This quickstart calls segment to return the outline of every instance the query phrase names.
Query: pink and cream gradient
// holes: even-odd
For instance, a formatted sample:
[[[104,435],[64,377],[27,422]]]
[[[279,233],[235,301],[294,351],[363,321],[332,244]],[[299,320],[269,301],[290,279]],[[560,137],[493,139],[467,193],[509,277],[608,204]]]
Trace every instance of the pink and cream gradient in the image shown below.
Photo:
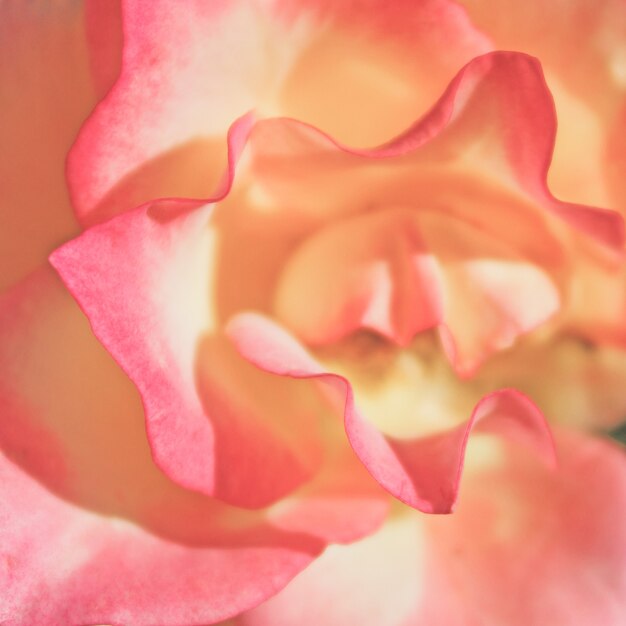
[[[597,12],[590,1],[575,0],[523,20],[507,2],[493,11],[480,2],[306,2],[123,0],[120,5],[89,1],[83,9],[61,2],[47,22],[44,3],[0,8],[15,23],[12,66],[32,64],[31,39],[54,52],[46,60],[69,82],[63,49],[76,59],[81,92],[39,151],[44,191],[35,198],[25,173],[7,161],[23,216],[6,222],[27,241],[0,299],[1,529],[0,621],[9,624],[208,624],[230,619],[239,626],[362,624],[366,626],[621,625],[626,611],[626,463],[623,450],[599,434],[625,416],[624,194],[614,168],[625,156],[614,130],[623,123],[625,5],[609,0]],[[25,112],[43,99],[52,117],[60,93],[43,81],[21,86]],[[38,135],[21,119],[20,150],[32,155]],[[65,151],[92,105],[66,159],[67,191],[58,177]],[[42,226],[30,240],[17,226],[29,220]],[[553,43],[541,30],[559,21]]]

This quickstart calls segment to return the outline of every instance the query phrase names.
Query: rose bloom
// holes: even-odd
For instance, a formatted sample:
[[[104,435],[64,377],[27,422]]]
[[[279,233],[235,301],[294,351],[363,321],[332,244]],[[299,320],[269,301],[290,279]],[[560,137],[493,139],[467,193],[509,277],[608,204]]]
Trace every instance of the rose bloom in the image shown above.
[[[2,175],[0,397],[0,623],[13,626],[88,624],[191,626],[222,622],[242,626],[618,626],[626,624],[626,467],[624,449],[607,437],[626,416],[626,304],[623,214],[626,210],[626,5],[622,0],[484,1],[172,0],[35,1],[0,4]]]

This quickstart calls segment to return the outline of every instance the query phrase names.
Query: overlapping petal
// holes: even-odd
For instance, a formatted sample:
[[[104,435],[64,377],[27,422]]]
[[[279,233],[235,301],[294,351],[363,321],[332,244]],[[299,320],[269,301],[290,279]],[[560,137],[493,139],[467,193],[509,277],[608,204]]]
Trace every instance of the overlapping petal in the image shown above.
[[[431,199],[431,193],[424,199],[424,177],[435,188],[445,174],[447,182],[456,178],[461,185],[467,184],[467,177],[486,180],[497,186],[504,186],[510,190],[509,204],[524,199],[536,205],[540,212],[553,213],[591,237],[617,247],[623,243],[624,235],[623,219],[614,211],[558,201],[549,191],[546,180],[556,133],[554,106],[538,60],[515,52],[494,52],[474,59],[459,71],[434,107],[405,132],[388,143],[377,148],[364,150],[351,149],[305,125],[287,124],[279,120],[261,127],[251,136],[259,145],[256,167],[263,189],[271,197],[298,210],[335,216],[364,208],[368,204],[404,204],[419,190],[419,205]],[[406,179],[408,172],[418,177],[413,186],[396,185],[395,193],[389,182]],[[313,156],[316,170],[304,172],[299,165]],[[365,174],[369,175],[370,185],[361,184]],[[458,214],[467,215],[462,207],[455,207]],[[356,195],[348,196],[348,188]]]
[[[261,602],[308,564],[329,541],[351,541],[373,531],[385,516],[388,499],[341,442],[327,453],[325,472],[276,508],[248,512],[180,488],[159,471],[152,460],[139,398],[133,386],[94,337],[84,316],[53,272],[44,267],[0,300],[0,363],[4,375],[0,387],[0,423],[1,527],[0,616],[7,624],[94,623],[124,624],[183,623],[213,623]]]
[[[179,484],[246,506],[262,506],[282,496],[312,476],[319,464],[315,416],[302,403],[286,404],[286,411],[272,409],[272,397],[288,393],[284,386],[275,390],[233,353],[220,335],[220,326],[237,308],[224,310],[212,282],[225,274],[237,289],[238,308],[255,308],[255,300],[245,301],[252,281],[261,285],[267,299],[267,283],[256,270],[239,276],[228,260],[243,269],[239,255],[223,257],[215,272],[210,255],[232,228],[239,234],[238,220],[228,220],[229,203],[250,203],[252,213],[258,210],[259,196],[269,214],[288,211],[301,217],[300,236],[342,216],[361,215],[372,205],[380,207],[371,215],[395,214],[387,206],[410,203],[431,252],[442,267],[443,286],[429,285],[431,274],[413,277],[429,294],[431,310],[438,310],[436,289],[447,289],[443,316],[427,320],[440,322],[444,347],[461,373],[470,372],[486,351],[509,346],[516,336],[544,321],[558,306],[559,233],[566,222],[583,236],[617,245],[621,238],[622,217],[609,211],[559,202],[548,193],[545,178],[554,132],[553,113],[538,64],[527,56],[501,52],[478,58],[464,68],[432,111],[402,136],[377,150],[347,149],[314,128],[284,118],[253,123],[249,115],[231,127],[229,170],[214,200],[224,199],[234,179],[234,164],[249,135],[246,177],[220,207],[215,230],[208,224],[209,210],[199,201],[167,201],[140,208],[94,228],[53,254],[52,261],[89,317],[98,336],[139,386],[146,406],[151,445],[158,464]],[[351,410],[347,419],[350,440],[369,470],[394,494],[426,510],[449,510],[455,498],[468,425],[453,432],[441,471],[450,486],[441,492],[441,481],[415,488],[411,476],[423,474],[421,451],[397,441],[390,452],[388,440]],[[490,187],[493,167],[511,189],[505,194],[497,187],[488,211],[477,212],[480,202],[459,204],[473,177]],[[512,410],[508,391],[506,406],[533,430],[543,432],[542,416],[523,401]],[[379,308],[381,294],[373,291],[365,312],[371,319],[382,310],[397,311],[397,302]],[[262,389],[254,407],[236,393],[239,388]],[[264,255],[272,246],[257,237],[249,251]],[[270,254],[276,279],[286,258]],[[474,249],[466,228],[477,232]],[[245,241],[235,236],[236,250],[246,247]],[[451,243],[441,233],[452,234],[463,226]],[[439,224],[449,218],[454,227]],[[406,315],[416,317],[414,305]],[[369,440],[361,447],[354,441]]]
[[[90,230],[55,253],[51,260],[88,316],[95,333],[137,385],[144,401],[149,436],[156,463],[172,478],[186,487],[245,506],[260,506],[276,500],[313,475],[320,462],[320,447],[315,410],[304,403],[289,401],[280,386],[261,376],[221,340],[211,306],[212,256],[217,244],[208,224],[209,206],[162,204],[136,210]],[[174,213],[169,217],[154,217],[158,211]]]
[[[325,370],[296,339],[270,320],[254,314],[242,314],[232,319],[227,330],[238,351],[259,368],[285,378],[318,380],[327,386],[331,402],[343,415],[346,434],[354,451],[377,481],[398,499],[422,511],[432,513],[447,513],[452,510],[457,499],[466,446],[470,431],[475,427],[498,432],[517,442],[533,448],[549,463],[554,461],[554,453],[550,431],[541,412],[525,396],[513,390],[501,390],[483,398],[477,405],[468,421],[453,429],[416,439],[400,439],[384,435],[363,417],[359,412],[350,382],[344,377]]]
[[[546,182],[556,126],[552,102],[537,61],[516,53],[494,53],[473,60],[457,76],[432,111],[394,141],[373,150],[349,149],[310,126],[284,119],[259,121],[251,133],[253,183],[248,202],[269,214],[300,222],[299,245],[279,280],[275,311],[288,326],[312,344],[329,342],[361,326],[374,329],[405,344],[417,330],[440,325],[446,350],[459,373],[470,375],[491,352],[510,346],[519,336],[539,326],[560,309],[562,293],[569,288],[567,258],[578,237],[596,239],[601,246],[619,247],[623,239],[623,222],[618,212],[562,202],[550,195]],[[318,305],[306,305],[304,295],[310,287],[325,295]]]
[[[81,224],[90,225],[153,198],[167,196],[207,197],[212,193],[225,158],[223,138],[231,121],[253,107],[265,114],[294,116],[312,122],[350,142],[366,146],[398,133],[425,110],[461,64],[488,49],[486,39],[472,27],[463,10],[450,0],[433,0],[390,7],[387,3],[354,5],[352,16],[333,5],[324,6],[302,2],[249,2],[236,0],[214,3],[193,2],[185,5],[163,1],[129,0],[122,2],[124,49],[120,78],[85,125],[69,157],[68,176],[74,204]],[[103,47],[101,33],[116,17],[104,11],[98,17],[101,29],[89,29],[89,44],[94,51]],[[364,110],[372,92],[385,102]],[[381,18],[388,22],[393,31],[381,27]],[[347,115],[338,120],[338,109],[345,110]]]
[[[351,547],[330,549],[284,590],[262,606],[238,618],[236,623],[247,626],[281,626],[295,623],[338,625],[352,623],[375,626],[406,626],[423,623],[435,626],[510,626],[551,623],[578,626],[598,623],[617,626],[624,621],[626,579],[623,566],[626,538],[622,522],[626,500],[624,451],[607,442],[560,432],[558,437],[560,466],[557,471],[548,470],[520,449],[490,447],[495,442],[481,441],[474,459],[484,461],[467,472],[462,498],[454,516],[428,518],[400,510],[380,532]],[[345,597],[360,597],[359,602],[344,602]]]
[[[554,96],[559,120],[559,128],[550,178],[554,190],[565,198],[625,210],[626,198],[619,190],[621,178],[616,156],[623,153],[620,136],[620,113],[623,109],[626,84],[624,40],[626,36],[626,7],[621,0],[606,0],[599,4],[590,0],[557,1],[549,4],[531,1],[522,6],[515,2],[504,2],[497,11],[491,11],[485,3],[472,0],[462,0],[473,23],[490,37],[497,48],[523,51],[540,58],[547,75],[547,81]]]

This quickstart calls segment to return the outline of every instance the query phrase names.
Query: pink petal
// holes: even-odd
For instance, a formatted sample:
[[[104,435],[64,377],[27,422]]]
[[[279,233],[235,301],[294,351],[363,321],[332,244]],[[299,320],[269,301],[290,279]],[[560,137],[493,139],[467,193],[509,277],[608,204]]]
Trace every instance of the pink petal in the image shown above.
[[[0,299],[0,365],[4,374],[0,386],[0,486],[0,546],[0,617],[8,624],[171,624],[212,623],[255,605],[277,591],[316,556],[328,541],[351,541],[375,530],[387,512],[386,498],[346,447],[338,447],[328,458],[327,475],[322,475],[276,507],[250,513],[185,490],[172,482],[153,464],[139,398],[134,388],[92,334],[83,315],[51,270],[43,269]]]
[[[183,486],[244,506],[257,507],[273,502],[310,478],[321,460],[316,415],[295,397],[276,407],[275,397],[283,395],[280,382],[261,374],[243,360],[221,339],[215,326],[211,284],[214,243],[209,221],[209,209],[192,202],[165,201],[142,207],[88,231],[55,252],[50,259],[89,318],[95,333],[139,388],[146,412],[148,433],[155,460],[168,476]],[[245,117],[231,132],[231,157],[237,150],[238,132],[248,124]],[[221,193],[226,193],[232,178],[232,168]]]
[[[508,624],[512,626],[545,623],[581,625],[602,624],[617,626],[622,623],[625,610],[626,575],[623,564],[626,557],[626,535],[621,521],[626,511],[626,468],[623,450],[608,441],[586,438],[566,431],[558,434],[559,471],[548,472],[525,455],[511,454],[505,459],[506,467],[487,467],[469,477],[456,515],[440,524],[429,520],[436,589],[426,595],[434,600],[418,616],[434,626],[447,626],[445,608],[449,598],[456,595],[466,614],[483,617],[486,624]]]
[[[79,128],[102,93],[94,87],[88,53],[85,43],[84,4],[67,1],[51,3],[46,0],[38,0],[31,2],[7,2],[0,5],[0,83],[3,87],[0,97],[2,120],[0,127],[0,142],[5,148],[0,156],[0,186],[2,193],[0,208],[0,290],[20,279],[42,263],[58,243],[76,234],[79,230],[69,200],[64,177],[65,156]],[[115,45],[101,53],[102,64],[115,65]],[[115,38],[110,29],[102,26],[101,32],[113,42]]]
[[[616,114],[624,105],[625,68],[624,43],[626,36],[626,7],[622,0],[605,0],[600,4],[592,0],[576,0],[548,3],[532,0],[523,4],[513,1],[502,2],[497,11],[491,11],[486,3],[474,0],[462,0],[474,25],[491,38],[498,49],[519,50],[539,57],[546,72],[547,81],[554,96],[559,124],[554,157],[550,173],[550,186],[559,197],[600,206],[610,206],[625,212],[626,198],[610,188],[614,184],[620,185],[622,171],[608,147],[619,143],[623,134]]]
[[[266,29],[261,25],[263,14],[248,2],[192,3],[186,7],[163,0],[122,1],[124,44],[121,74],[112,90],[102,102],[82,130],[68,160],[68,173],[74,206],[82,223],[91,224],[153,198],[163,196],[184,196],[207,197],[215,191],[226,156],[222,138],[232,121],[255,105],[260,87],[259,76],[267,74]],[[157,157],[148,169],[124,182],[124,178]],[[92,48],[98,47],[98,30],[90,31]],[[123,185],[108,198],[104,198],[120,180]]]
[[[450,0],[401,0],[393,2],[382,0],[355,0],[348,2],[334,2],[330,0],[279,0],[275,3],[278,16],[285,18],[292,29],[312,24],[313,38],[294,60],[291,70],[280,87],[278,114],[306,121],[349,145],[362,147],[376,145],[396,135],[427,111],[459,68],[472,58],[491,49],[490,40],[473,27],[464,10]]]
[[[580,231],[613,247],[619,247],[624,239],[624,225],[620,214],[610,210],[562,202],[552,196],[547,187],[546,178],[554,143],[556,124],[554,105],[537,60],[520,53],[495,52],[473,59],[456,76],[435,106],[404,133],[383,146],[366,150],[348,148],[308,125],[280,119],[263,122],[251,133],[255,170],[262,190],[277,204],[319,219],[354,213],[367,207],[407,205],[419,201],[420,207],[443,210],[442,205],[449,205],[455,190],[463,190],[471,180],[481,181],[486,189],[502,193],[503,187],[508,191],[507,202],[518,212],[520,204],[526,203],[526,212],[548,216],[554,213]],[[479,217],[461,204],[445,208],[464,217]],[[451,197],[441,197],[440,187],[452,184]],[[431,191],[432,184],[440,197]],[[310,164],[303,170],[302,162]]]
[[[474,31],[463,10],[448,0],[403,4],[401,11],[384,4],[356,7],[357,20],[334,7],[277,1],[251,3],[238,0],[182,5],[161,0],[122,1],[124,44],[121,74],[111,93],[103,100],[82,130],[69,158],[68,176],[79,221],[88,225],[154,198],[178,196],[207,197],[213,192],[225,155],[222,138],[233,119],[254,107],[277,114],[301,117],[349,141],[356,131],[365,144],[386,139],[400,131],[429,106],[457,68],[473,56],[488,50],[485,38]],[[114,10],[89,4],[88,39],[97,76],[101,76],[100,52],[112,39],[99,34],[117,20]],[[325,123],[338,118],[338,102],[350,117],[339,126]],[[371,138],[371,129],[377,129],[377,139]],[[403,45],[397,46],[400,32]]]
[[[255,314],[241,314],[230,321],[227,332],[234,342],[238,351],[258,367],[268,372],[295,379],[317,379],[326,384],[332,402],[343,414],[346,433],[354,451],[374,478],[395,497],[415,508],[428,513],[449,513],[455,505],[468,435],[476,423],[479,429],[493,430],[535,449],[546,459],[553,460],[553,445],[548,427],[542,414],[525,396],[513,390],[501,390],[483,398],[476,406],[469,421],[456,428],[428,437],[406,440],[385,436],[360,415],[354,404],[352,386],[344,377],[326,372],[300,344],[283,329],[267,319]]]
[[[311,537],[274,531],[269,526],[257,523],[238,533],[223,528],[229,511],[211,510],[205,518],[204,538],[178,541],[151,532],[128,521],[99,515],[76,507],[53,495],[3,456],[0,462],[3,494],[0,514],[3,520],[2,537],[3,572],[0,576],[3,592],[0,602],[0,613],[7,624],[31,624],[35,626],[57,623],[159,624],[212,623],[253,606],[277,591],[320,552],[322,545]]]
[[[562,433],[558,436],[560,467],[553,472],[519,449],[508,448],[495,464],[484,464],[468,472],[460,505],[454,516],[426,517],[400,510],[377,534],[351,546],[331,548],[278,595],[234,621],[239,626],[287,626],[291,624],[337,626],[354,623],[365,626],[411,626],[418,623],[433,626],[523,626],[553,624],[568,626],[596,625],[621,626],[626,608],[626,576],[623,565],[626,554],[626,533],[622,522],[626,507],[626,467],[623,451],[607,442]],[[483,456],[477,448],[475,459]]]

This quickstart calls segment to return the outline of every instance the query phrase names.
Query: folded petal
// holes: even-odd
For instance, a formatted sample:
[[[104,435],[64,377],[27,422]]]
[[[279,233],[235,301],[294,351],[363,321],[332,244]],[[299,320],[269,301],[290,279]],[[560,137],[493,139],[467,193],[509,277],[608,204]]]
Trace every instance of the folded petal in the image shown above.
[[[276,507],[253,512],[235,508],[186,490],[169,480],[153,463],[139,397],[135,388],[93,336],[86,320],[55,274],[45,267],[0,299],[0,365],[4,374],[0,386],[0,491],[1,544],[0,615],[6,624],[95,623],[171,624],[212,623],[259,603],[281,587],[317,555],[329,541],[349,542],[373,531],[385,517],[388,500],[346,447],[337,446],[328,455],[325,473]]]
[[[209,222],[210,207],[191,202],[162,202],[137,209],[91,229],[55,252],[50,259],[87,315],[96,335],[137,385],[145,407],[148,433],[155,460],[168,476],[185,487],[244,506],[257,507],[273,502],[313,476],[321,460],[315,405],[298,401],[298,394],[306,393],[306,386],[291,395],[291,401],[282,392],[280,382],[250,366],[221,339],[215,320],[213,285],[216,237]],[[275,397],[283,396],[284,403],[276,405]]]
[[[522,4],[508,0],[501,4],[498,11],[491,11],[484,2],[473,0],[462,0],[474,25],[492,39],[496,48],[526,52],[539,58],[546,72],[547,82],[554,97],[559,125],[550,177],[551,187],[559,197],[585,203],[614,207],[623,213],[626,207],[626,196],[616,192],[622,178],[619,166],[610,147],[621,143],[619,112],[624,107],[625,67],[626,8],[621,0],[606,0],[600,4],[591,0],[580,0],[546,3],[534,0]]]
[[[430,436],[413,439],[401,439],[385,435],[363,417],[356,406],[351,383],[342,376],[328,372],[286,331],[269,320],[255,314],[250,313],[237,316],[229,323],[227,331],[239,352],[259,368],[283,377],[299,379],[316,379],[326,386],[331,401],[337,409],[343,412],[344,424],[347,436],[354,451],[374,478],[396,498],[422,511],[432,513],[450,513],[456,501],[467,439],[473,427],[499,432],[511,439],[534,448],[545,460],[554,461],[554,451],[549,429],[541,412],[523,395],[513,390],[501,390],[483,398],[477,405],[468,421],[459,426]]]
[[[466,474],[463,496],[455,516],[424,517],[401,509],[377,534],[352,546],[331,548],[278,595],[235,621],[243,626],[334,625],[358,623],[367,626],[406,626],[423,623],[435,626],[525,626],[551,623],[575,626],[592,624],[621,625],[625,609],[626,578],[623,566],[626,547],[626,534],[621,522],[626,504],[626,464],[623,451],[610,443],[561,433],[558,438],[560,465],[558,470],[549,470],[520,449],[492,448],[490,440],[476,441],[476,447],[468,452],[473,469]]]
[[[319,230],[294,251],[285,265],[276,288],[275,312],[278,318],[303,341],[312,346],[330,344],[362,329],[373,330],[400,346],[406,346],[422,331],[439,327],[444,350],[458,373],[466,376],[474,373],[487,355],[511,346],[518,337],[542,324],[559,310],[561,297],[553,268],[555,260],[542,265],[529,257],[523,241],[504,242],[494,234],[443,213],[403,209],[389,209],[344,219]],[[556,242],[543,235],[538,224],[534,240],[551,253]],[[520,224],[531,230],[533,223]]]
[[[205,3],[195,2],[187,6],[160,0],[156,1],[122,1],[124,43],[121,73],[115,85],[83,128],[69,157],[68,172],[73,201],[80,221],[87,224],[97,222],[155,197],[168,196],[209,197],[218,182],[226,156],[223,140],[230,123],[255,105],[265,90],[272,88],[273,76],[289,59],[282,59],[277,67],[267,67],[273,48],[288,48],[286,41],[280,46],[268,25],[266,11],[248,2]],[[130,176],[126,184],[121,180],[156,157],[160,158],[136,177]],[[102,206],[98,206],[120,180],[123,185]],[[92,48],[97,48],[99,41],[97,29],[90,31]]]
[[[398,133],[429,106],[455,70],[470,58],[487,50],[486,40],[470,24],[463,10],[448,0],[433,0],[391,9],[384,3],[365,4],[347,12],[315,3],[273,1],[261,3],[236,0],[221,3],[181,5],[161,0],[122,2],[124,47],[120,79],[85,125],[69,157],[68,176],[79,221],[92,224],[155,197],[209,197],[216,183],[225,155],[222,139],[233,119],[255,106],[264,114],[299,117],[361,145],[371,145]],[[102,26],[88,29],[88,43],[97,56],[103,47],[101,34],[115,18],[114,12],[96,7],[90,11]]]
[[[526,212],[547,216],[553,214],[594,239],[619,247],[624,238],[622,217],[614,211],[562,202],[554,198],[547,188],[546,178],[554,143],[556,124],[553,102],[538,61],[524,54],[508,52],[496,52],[477,57],[460,70],[436,105],[400,136],[375,149],[359,150],[349,148],[307,125],[279,119],[260,123],[251,136],[254,164],[259,186],[277,207],[288,207],[319,220],[354,213],[373,207],[419,204],[423,208],[436,207],[467,218],[481,219],[472,206],[464,207],[462,191],[473,181],[482,183],[483,195],[509,192],[499,198],[517,212],[521,203],[526,203]],[[303,170],[302,162],[310,166]]]

